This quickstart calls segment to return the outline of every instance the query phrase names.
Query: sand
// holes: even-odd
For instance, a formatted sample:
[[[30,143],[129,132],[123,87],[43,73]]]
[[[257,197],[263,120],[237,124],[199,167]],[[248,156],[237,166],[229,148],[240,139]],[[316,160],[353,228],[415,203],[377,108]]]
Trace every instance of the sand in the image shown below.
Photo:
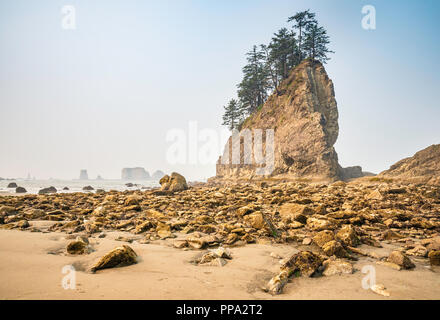
[[[152,244],[142,244],[135,242],[129,244],[140,257],[137,264],[126,267],[102,270],[94,274],[88,272],[87,268],[108,251],[116,247],[127,243],[114,240],[118,236],[133,236],[132,234],[120,232],[109,232],[106,238],[90,238],[90,243],[95,251],[88,255],[70,256],[65,253],[65,247],[70,240],[62,233],[47,233],[12,230],[0,230],[0,299],[440,299],[440,273],[432,272],[426,263],[413,259],[417,267],[410,271],[397,271],[374,263],[373,259],[362,258],[354,264],[356,270],[354,274],[314,278],[294,278],[286,285],[283,295],[272,296],[260,290],[261,286],[279,270],[279,260],[270,256],[273,252],[285,257],[299,249],[293,245],[247,245],[243,247],[230,248],[233,258],[224,267],[196,266],[188,262],[200,251],[176,249],[171,246],[172,240],[165,240]],[[389,298],[378,295],[362,288],[361,281],[365,275],[360,271],[364,265],[375,265],[378,282],[385,285],[391,294]],[[62,286],[63,273],[62,268],[67,265],[73,265],[76,270],[76,288],[65,290]],[[387,255],[393,248],[390,244],[375,251],[381,255]],[[49,222],[30,222],[41,227]]]

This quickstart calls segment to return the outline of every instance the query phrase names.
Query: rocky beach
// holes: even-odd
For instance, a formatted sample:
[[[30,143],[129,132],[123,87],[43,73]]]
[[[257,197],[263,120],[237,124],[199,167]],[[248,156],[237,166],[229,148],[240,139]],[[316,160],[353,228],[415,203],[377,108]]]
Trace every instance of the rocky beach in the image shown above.
[[[386,179],[365,177],[351,182],[318,183],[266,181],[232,184],[209,183],[189,186],[180,174],[164,177],[161,189],[143,191],[7,196],[0,196],[1,273],[9,275],[0,288],[0,296],[5,299],[28,298],[90,298],[190,299],[194,298],[259,299],[353,299],[381,299],[389,296],[395,299],[438,299],[440,295],[439,277],[440,233],[440,187],[396,183]],[[75,290],[64,290],[61,285],[63,265],[74,265],[79,283]],[[362,289],[363,266],[376,267],[377,284],[385,286],[385,290]]]

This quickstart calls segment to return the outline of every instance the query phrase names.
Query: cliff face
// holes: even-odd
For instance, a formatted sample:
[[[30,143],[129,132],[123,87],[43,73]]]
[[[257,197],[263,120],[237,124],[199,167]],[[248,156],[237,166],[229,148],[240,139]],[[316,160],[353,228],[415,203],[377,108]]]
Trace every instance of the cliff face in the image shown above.
[[[243,123],[240,134],[242,134],[247,130],[263,129],[264,133],[268,129],[274,129],[274,147],[273,158],[266,152],[267,160],[273,160],[273,170],[269,170],[265,176],[284,178],[308,178],[316,180],[335,180],[362,176],[361,167],[353,167],[349,170],[344,170],[339,166],[337,154],[333,146],[337,139],[339,131],[338,122],[338,112],[333,85],[321,63],[306,60],[292,70],[289,76],[269,98],[263,106]],[[240,164],[232,163],[232,151],[235,147],[245,151],[244,140],[230,138],[223,154],[217,164],[217,178],[232,179],[246,179],[259,178],[256,170],[259,166],[254,160],[254,154],[252,154],[252,163],[245,163],[242,154]],[[268,151],[266,144],[268,136],[263,133],[263,149]]]
[[[420,183],[436,185],[440,185],[440,144],[436,144],[424,149],[416,153],[414,156],[403,159],[394,164],[387,170],[379,174],[380,177],[388,177],[410,183]]]

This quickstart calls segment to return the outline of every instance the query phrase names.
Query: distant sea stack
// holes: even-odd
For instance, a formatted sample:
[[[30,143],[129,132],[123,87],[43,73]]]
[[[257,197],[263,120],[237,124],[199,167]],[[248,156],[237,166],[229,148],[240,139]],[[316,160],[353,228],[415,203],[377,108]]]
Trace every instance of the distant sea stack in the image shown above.
[[[320,62],[307,59],[291,70],[288,77],[280,84],[278,88],[267,100],[264,105],[248,117],[241,126],[240,135],[244,134],[246,130],[254,133],[254,129],[262,129],[262,151],[264,155],[266,149],[266,130],[274,129],[274,149],[273,158],[269,158],[274,165],[271,173],[265,176],[283,179],[292,179],[305,178],[313,180],[328,181],[344,180],[362,176],[362,168],[357,166],[345,169],[340,166],[334,146],[339,133],[337,104],[335,98],[333,83],[329,78],[323,66]],[[253,152],[251,162],[244,162],[243,150],[245,150],[244,139],[229,139],[223,155],[217,162],[215,180],[228,179],[242,179],[246,180],[264,178],[255,172],[261,165],[255,163]],[[232,163],[232,150],[240,150],[240,163]],[[253,151],[255,135],[250,143]]]
[[[165,176],[165,173],[160,170],[155,171],[152,175],[152,179],[156,180],[160,180],[161,178]]]
[[[87,170],[84,169],[80,171],[79,181],[80,180],[87,180],[89,179],[88,176]]]
[[[416,153],[414,156],[403,159],[394,164],[387,170],[380,173],[377,177],[390,178],[402,182],[419,184],[440,185],[440,144],[432,145]]]
[[[122,169],[121,179],[124,180],[146,180],[150,179],[150,175],[149,174],[144,168],[140,167],[135,167],[137,168],[126,168]]]

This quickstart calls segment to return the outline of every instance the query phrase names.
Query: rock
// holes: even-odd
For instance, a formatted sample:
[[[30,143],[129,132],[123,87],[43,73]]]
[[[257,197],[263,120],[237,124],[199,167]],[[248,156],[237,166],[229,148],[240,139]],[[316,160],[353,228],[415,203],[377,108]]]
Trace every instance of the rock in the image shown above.
[[[305,245],[310,245],[312,243],[312,239],[307,237],[305,239],[304,237],[302,244]]]
[[[28,221],[26,220],[22,220],[18,222],[16,226],[21,229],[25,229],[30,227],[30,225]]]
[[[126,206],[139,205],[139,200],[140,200],[138,196],[136,195],[132,195],[128,196],[125,200],[124,203]]]
[[[172,233],[171,232],[171,228],[169,225],[159,222],[156,228],[156,231],[158,235],[161,239],[165,239],[170,237]]]
[[[263,174],[270,175],[274,177],[307,178],[333,181],[344,177],[343,170],[338,163],[338,158],[334,146],[339,133],[337,104],[335,99],[333,84],[321,63],[309,60],[304,60],[295,68],[291,70],[288,77],[279,86],[277,91],[270,96],[260,109],[251,114],[240,127],[240,134],[244,135],[254,129],[274,129],[274,156],[266,154],[266,163],[273,163],[273,170],[259,172],[260,166],[251,156],[248,162],[242,152],[239,160],[233,163],[232,150],[244,150],[244,139],[229,139],[222,155],[216,164],[216,179],[247,179],[256,177]],[[248,148],[254,150],[252,137]],[[263,138],[262,148],[266,151],[267,145]]]
[[[306,205],[299,204],[295,203],[286,203],[279,208],[279,212],[282,219],[287,222],[293,221],[297,221],[302,223],[305,224],[307,219],[306,215],[311,215],[315,212],[314,211]]]
[[[15,191],[17,193],[27,193],[27,190],[23,187],[17,187]]]
[[[85,191],[91,191],[95,189],[91,186],[85,186],[85,188],[84,186],[82,190]]]
[[[440,250],[440,237],[436,237],[429,239],[425,239],[427,240],[424,244],[428,250],[428,251],[435,250]]]
[[[16,188],[19,186],[14,182],[12,182],[8,184],[7,188]]]
[[[430,262],[431,265],[434,266],[440,266],[440,251],[438,250],[431,250],[428,255]]]
[[[324,269],[323,274],[324,276],[328,276],[346,274],[352,274],[354,271],[352,264],[349,263],[340,259],[329,259],[323,262]]]
[[[334,227],[332,223],[326,219],[322,218],[318,218],[312,217],[307,219],[307,226],[312,230],[316,231],[320,231],[324,230],[333,229]]]
[[[389,256],[387,260],[387,261],[395,264],[403,268],[404,269],[411,269],[415,267],[414,263],[403,253],[400,251],[393,251]]]
[[[249,224],[251,226],[256,229],[261,229],[265,228],[266,224],[262,214],[261,212],[257,212],[259,213],[254,213],[246,216],[245,219]]]
[[[67,191],[71,190],[67,187],[65,187],[61,190]]]
[[[274,252],[272,252],[270,253],[270,257],[271,257],[275,259],[282,259],[282,257],[278,254]]]
[[[402,267],[394,263],[386,261],[376,261],[376,264],[385,266],[393,269],[399,271],[403,268]]]
[[[251,207],[247,206],[243,206],[245,207],[242,207],[238,209],[237,210],[237,214],[242,217],[253,212],[254,211]]]
[[[270,280],[266,287],[263,288],[264,291],[268,292],[273,295],[276,295],[281,294],[284,287],[287,283],[291,274],[288,271],[284,270],[278,274]]]
[[[422,257],[427,257],[428,253],[428,249],[423,246],[417,246],[412,249],[406,251],[406,254],[411,256]]]
[[[398,233],[391,230],[386,230],[382,236],[382,239],[385,240],[397,240],[403,238],[403,236]]]
[[[337,240],[338,239],[344,244],[348,246],[352,246],[355,247],[360,244],[360,239],[357,234],[354,228],[350,225],[344,225],[339,231],[336,235]]]
[[[187,183],[185,178],[181,175],[175,172],[173,172],[170,177],[167,175],[162,178],[159,182],[161,185],[161,191],[165,191],[174,192],[182,191],[188,189]]]
[[[367,198],[365,199],[374,200],[383,200],[384,197],[383,196],[379,190],[375,190],[373,191],[365,197]]]
[[[176,240],[173,242],[173,246],[176,248],[180,249],[184,248],[188,246],[188,242],[185,240]]]
[[[224,266],[227,262],[225,259],[232,259],[230,252],[226,249],[222,247],[218,247],[220,248],[209,250],[209,252],[196,256],[196,257],[193,262],[200,265],[221,266],[220,267]]]
[[[384,285],[380,284],[376,284],[372,286],[371,285],[370,290],[371,290],[375,293],[389,298],[390,294],[386,289]]]
[[[301,251],[298,253],[293,255],[282,265],[281,270],[288,270],[292,273],[298,270],[302,276],[310,277],[316,272],[321,265],[324,260],[322,257],[317,255],[310,251]]]
[[[348,257],[348,253],[346,251],[340,243],[334,240],[333,240],[324,244],[322,248],[323,252],[328,256],[334,256],[342,258]]]
[[[66,249],[67,253],[75,255],[86,254],[88,253],[87,244],[82,239],[80,240],[71,241],[67,246]]]
[[[116,248],[109,252],[100,259],[91,269],[92,273],[102,269],[108,268],[121,267],[131,265],[137,263],[137,255],[132,248],[127,245],[125,245]]]
[[[320,247],[322,247],[327,243],[333,240],[334,240],[334,235],[332,231],[328,230],[324,230],[319,232],[313,237],[313,242]]]
[[[150,221],[146,221],[141,223],[137,225],[136,225],[134,233],[137,234],[139,234],[149,230],[153,227],[152,223]]]
[[[7,216],[16,214],[17,210],[13,207],[9,206],[1,206],[0,209],[0,216]]]
[[[42,190],[39,190],[38,194],[45,194],[56,193],[57,191],[57,189],[55,187],[51,186],[51,187],[40,189]]]
[[[380,173],[378,177],[385,178],[391,178],[394,180],[398,180],[407,183],[421,184],[436,185],[440,185],[440,143],[426,148],[418,152],[413,156],[399,161],[393,165],[387,170]]]

